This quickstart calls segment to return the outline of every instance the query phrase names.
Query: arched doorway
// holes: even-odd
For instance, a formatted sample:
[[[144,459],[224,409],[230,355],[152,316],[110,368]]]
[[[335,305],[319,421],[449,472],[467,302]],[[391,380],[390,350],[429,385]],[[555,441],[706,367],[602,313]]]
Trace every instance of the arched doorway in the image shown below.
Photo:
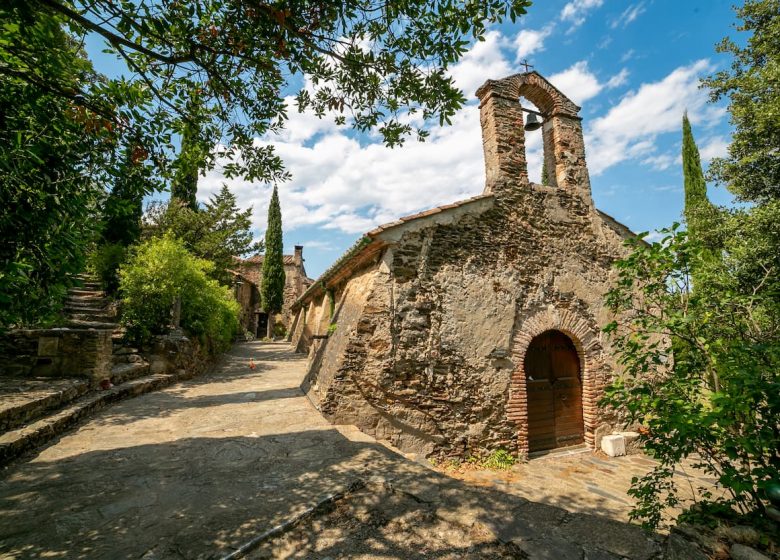
[[[562,332],[555,330],[548,330],[533,338],[529,345],[524,358],[524,369],[526,381],[528,424],[528,438],[529,452],[539,451],[579,444],[584,441],[584,432],[580,359],[572,340]]]

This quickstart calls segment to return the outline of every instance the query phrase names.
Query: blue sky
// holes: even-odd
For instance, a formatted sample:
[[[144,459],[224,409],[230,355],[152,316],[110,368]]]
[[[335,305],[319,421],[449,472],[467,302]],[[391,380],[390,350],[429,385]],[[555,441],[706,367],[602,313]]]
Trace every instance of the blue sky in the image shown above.
[[[636,231],[653,230],[679,220],[683,201],[680,153],[682,112],[687,108],[705,165],[711,157],[724,155],[731,134],[724,106],[708,104],[707,92],[698,88],[700,78],[728,64],[726,57],[716,54],[714,46],[723,36],[735,34],[730,0],[550,0],[537,2],[520,21],[492,28],[485,42],[476,44],[451,72],[470,100],[447,128],[433,127],[425,144],[410,140],[403,148],[387,149],[373,136],[358,136],[326,119],[291,112],[286,132],[260,141],[274,143],[294,178],[280,187],[286,253],[296,244],[303,244],[308,275],[316,277],[365,231],[397,217],[478,194],[484,187],[484,168],[475,91],[486,79],[503,77],[521,71],[518,62],[524,58],[581,107],[595,205]],[[205,200],[226,182],[244,207],[253,205],[256,235],[262,235],[271,186],[224,179],[217,168],[200,178],[198,198]],[[530,178],[539,181],[541,158],[541,134],[527,135]],[[730,204],[729,192],[710,186],[710,197],[718,204]],[[106,71],[104,58],[97,68]]]

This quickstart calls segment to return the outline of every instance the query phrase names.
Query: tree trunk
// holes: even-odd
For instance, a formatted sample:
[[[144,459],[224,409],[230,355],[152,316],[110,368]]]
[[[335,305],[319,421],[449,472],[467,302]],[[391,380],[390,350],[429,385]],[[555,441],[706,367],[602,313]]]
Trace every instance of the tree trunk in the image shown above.
[[[267,337],[269,340],[273,340],[274,334],[273,334],[275,322],[275,316],[274,314],[270,314],[268,315],[267,324]]]

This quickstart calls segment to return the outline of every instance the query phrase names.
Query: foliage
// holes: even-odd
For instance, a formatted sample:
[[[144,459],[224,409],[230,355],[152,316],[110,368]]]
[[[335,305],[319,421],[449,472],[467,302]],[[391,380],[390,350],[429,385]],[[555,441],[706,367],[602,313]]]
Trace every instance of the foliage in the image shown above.
[[[265,253],[262,265],[261,285],[260,290],[263,309],[270,316],[281,311],[283,304],[285,277],[283,258],[282,219],[277,189],[274,187],[268,211],[268,221],[265,236]]]
[[[516,458],[507,451],[503,449],[496,449],[481,461],[481,467],[494,470],[506,470],[512,467],[516,462]]]
[[[711,262],[702,248],[676,227],[666,230],[664,241],[650,245],[632,239],[633,253],[617,263],[618,282],[606,297],[608,306],[619,318],[604,329],[611,338],[623,371],[620,377],[607,391],[604,403],[628,414],[629,420],[641,423],[648,430],[642,437],[646,449],[660,462],[649,474],[635,481],[629,493],[638,500],[632,516],[652,528],[660,523],[664,509],[679,503],[673,478],[675,465],[687,457],[713,477],[729,492],[725,498],[702,493],[702,502],[711,507],[735,507],[743,513],[763,513],[765,506],[764,488],[780,476],[780,365],[780,326],[777,292],[766,294],[758,283],[749,292],[740,285],[742,256],[733,257],[743,240],[731,240],[720,262]],[[672,367],[668,362],[669,347],[684,343],[686,351]],[[701,280],[691,292],[691,269],[696,269]],[[765,283],[778,283],[765,275]]]
[[[710,88],[713,101],[728,97],[731,122],[735,130],[727,158],[713,160],[709,170],[713,178],[724,183],[742,200],[760,202],[780,198],[780,159],[777,154],[780,143],[780,91],[777,86],[780,81],[780,0],[747,0],[742,7],[736,8],[737,15],[742,21],[737,30],[751,33],[743,47],[727,37],[717,47],[717,51],[733,54],[733,60],[730,69],[716,73],[705,80],[704,84]]]
[[[541,178],[541,184],[544,186],[549,186],[549,176],[547,168],[547,167],[548,166],[543,163],[542,167]]]
[[[119,288],[119,268],[125,262],[128,250],[124,244],[120,243],[105,243],[100,245],[88,255],[88,264],[97,276],[106,292],[111,294],[115,294]]]
[[[54,77],[62,88],[76,89],[95,78],[93,70],[78,48],[62,30],[57,19],[46,13],[28,14],[24,22],[19,11],[3,3],[0,10],[0,178],[0,328],[34,325],[51,320],[64,299],[71,275],[83,271],[86,247],[92,241],[98,222],[96,214],[103,193],[98,182],[114,143],[98,115],[74,103],[29,77]],[[26,77],[16,75],[25,67]]]
[[[367,0],[267,3],[220,0],[167,1],[145,0],[8,0],[12,10],[34,17],[51,13],[67,22],[77,40],[97,38],[129,69],[121,78],[98,81],[71,88],[59,78],[23,61],[36,60],[24,52],[0,71],[31,83],[39,83],[57,95],[102,113],[117,127],[142,133],[142,144],[163,173],[170,171],[171,132],[182,134],[188,125],[198,129],[197,141],[209,156],[206,166],[214,165],[213,146],[224,146],[220,153],[231,161],[223,169],[228,176],[242,175],[248,180],[278,180],[286,175],[271,145],[253,142],[255,138],[280,129],[290,108],[282,94],[292,77],[303,84],[294,101],[299,110],[310,110],[321,117],[332,111],[338,123],[350,122],[358,130],[376,129],[388,145],[400,144],[411,133],[424,138],[426,131],[413,128],[407,113],[421,115],[424,121],[448,122],[465,99],[446,72],[463,55],[471,38],[484,39],[487,27],[524,13],[531,0],[468,2],[449,0],[433,3],[424,1],[382,2]],[[0,42],[0,59],[21,51],[14,43]],[[199,110],[192,111],[191,96],[198,95]],[[52,45],[44,58],[57,56],[56,45]]]
[[[176,168],[171,187],[171,197],[177,200],[184,206],[194,211],[199,210],[196,196],[198,179],[200,168],[206,160],[207,156],[193,139],[192,125],[185,125],[181,140],[181,146],[179,156],[175,164]]]
[[[718,237],[719,230],[718,225],[719,214],[716,208],[709,200],[707,194],[707,187],[702,169],[699,151],[694,139],[687,113],[683,115],[682,126],[683,133],[682,146],[682,159],[684,182],[685,201],[684,212],[689,236],[705,247],[711,259],[717,259],[722,244]]]
[[[168,233],[182,240],[186,248],[199,257],[213,262],[215,266],[212,276],[227,286],[232,282],[232,275],[227,271],[235,267],[234,256],[243,257],[263,251],[263,242],[254,242],[251,230],[251,207],[242,211],[237,206],[236,198],[224,184],[219,193],[211,197],[201,210],[196,212],[175,200],[169,202],[152,204],[149,208],[145,217],[147,236],[160,237]]]
[[[102,228],[102,239],[109,244],[120,244],[126,247],[135,243],[139,240],[141,233],[142,201],[145,190],[145,183],[149,181],[150,169],[140,161],[136,161],[138,146],[132,144],[127,146],[113,187],[106,200],[103,211],[104,221]]]
[[[275,322],[273,329],[273,336],[283,338],[287,336],[287,330],[285,326],[282,322]]]
[[[120,271],[122,303],[122,323],[127,329],[128,337],[143,343],[153,335],[168,333],[170,329],[172,308],[177,297],[181,302],[181,327],[211,345],[212,350],[222,350],[228,346],[239,327],[238,319],[240,309],[230,289],[208,277],[214,266],[209,262],[191,255],[180,240],[168,235],[151,239],[141,244]]]

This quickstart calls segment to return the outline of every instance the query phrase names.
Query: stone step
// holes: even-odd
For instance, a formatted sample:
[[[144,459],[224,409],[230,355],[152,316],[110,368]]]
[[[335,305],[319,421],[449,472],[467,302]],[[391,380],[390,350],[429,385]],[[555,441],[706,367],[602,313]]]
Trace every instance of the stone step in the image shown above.
[[[75,328],[96,329],[100,329],[113,330],[119,326],[117,323],[104,321],[99,321],[81,320],[76,319],[72,320],[67,320],[67,326]]]
[[[68,297],[65,301],[64,305],[68,307],[98,307],[102,308],[107,306],[109,302],[108,298],[102,297]]]
[[[74,296],[81,297],[88,296],[101,297],[101,298],[106,296],[105,292],[100,289],[92,289],[72,288],[68,288],[68,296]]]
[[[22,379],[5,378],[2,382],[2,392],[0,392],[0,433],[15,428],[43,415],[47,412],[61,407],[79,397],[89,390],[90,384],[87,379],[56,379],[44,378]]]
[[[81,289],[97,291],[102,291],[104,286],[98,281],[89,280],[91,281],[83,280],[78,279],[76,286],[72,286],[72,289]]]
[[[145,361],[142,355],[135,353],[137,354],[112,354],[112,364],[116,365],[121,364],[130,364],[141,363]]]
[[[113,402],[143,394],[170,385],[180,378],[174,374],[156,374],[134,379],[108,389],[89,393],[74,401],[64,408],[29,424],[7,432],[0,437],[0,464],[6,464],[23,453],[49,441],[58,436],[82,419]]]
[[[68,313],[68,317],[70,320],[87,321],[110,322],[116,322],[115,316],[105,311],[99,311],[95,312],[72,312]]]
[[[116,385],[123,383],[127,381],[148,375],[150,371],[150,365],[144,361],[139,362],[119,363],[114,365],[111,370],[111,382]]]

